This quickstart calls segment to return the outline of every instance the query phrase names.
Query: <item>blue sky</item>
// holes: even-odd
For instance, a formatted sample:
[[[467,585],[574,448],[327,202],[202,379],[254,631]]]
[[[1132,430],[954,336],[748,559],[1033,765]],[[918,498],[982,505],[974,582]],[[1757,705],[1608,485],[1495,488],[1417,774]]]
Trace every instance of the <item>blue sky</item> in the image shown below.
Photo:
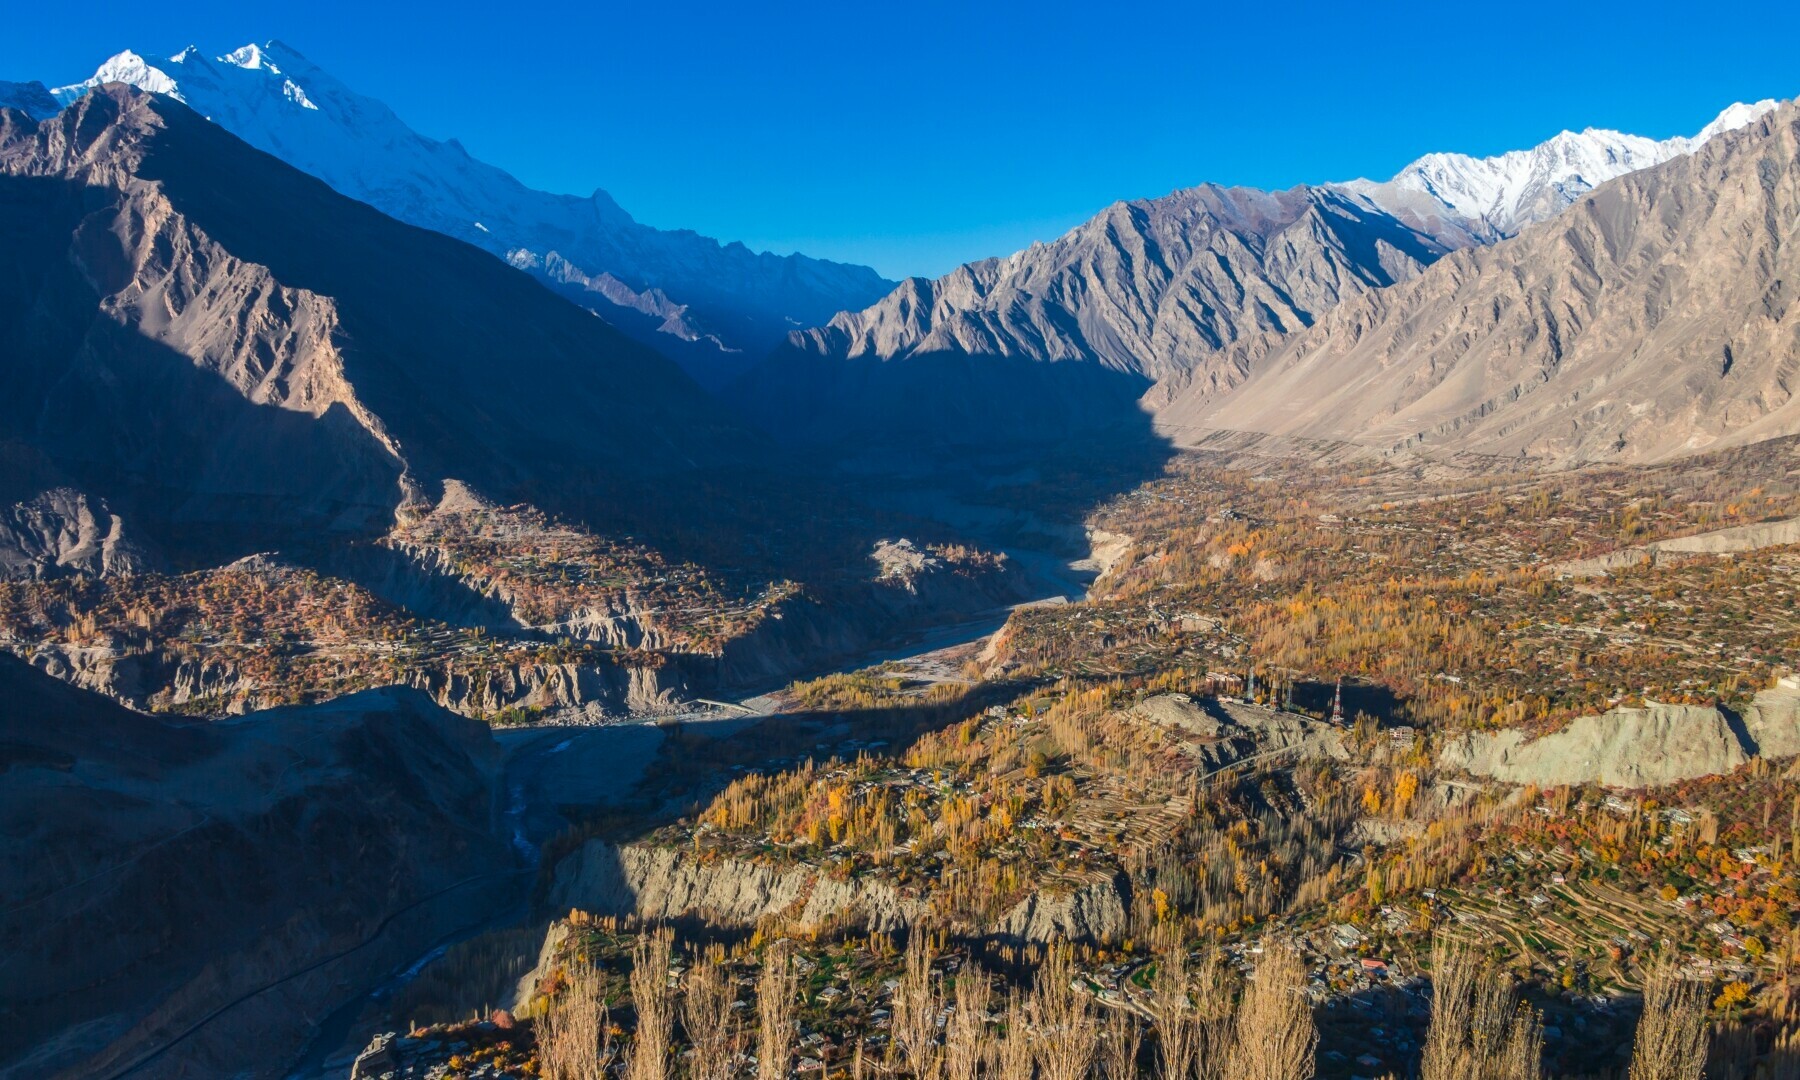
[[[1115,199],[1151,196],[1205,181],[1272,187],[1366,175],[1383,178],[1428,150],[1491,153],[1532,144],[1566,127],[1605,126],[1657,137],[1694,132],[1730,101],[1800,95],[1800,5],[1485,4],[1017,3],[684,3],[437,4],[408,13],[366,1],[269,4],[191,0],[185,4],[17,4],[0,35],[0,78],[76,81],[121,47],[166,54],[192,42],[211,53],[279,37],[430,136],[457,137],[474,153],[538,187],[584,194],[602,186],[638,219],[774,249],[868,263],[890,276],[942,273],[958,263],[1053,237]]]

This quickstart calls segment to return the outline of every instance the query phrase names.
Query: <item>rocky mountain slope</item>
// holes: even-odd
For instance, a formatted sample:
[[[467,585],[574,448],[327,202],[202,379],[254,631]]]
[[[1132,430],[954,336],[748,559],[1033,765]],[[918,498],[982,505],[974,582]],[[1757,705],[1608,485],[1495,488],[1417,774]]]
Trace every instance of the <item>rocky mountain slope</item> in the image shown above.
[[[825,326],[792,335],[784,348],[740,383],[741,398],[771,431],[802,440],[945,440],[984,442],[1061,437],[1069,432],[1144,424],[1133,397],[1155,380],[1222,390],[1240,377],[1213,360],[1239,343],[1302,332],[1339,304],[1411,279],[1451,250],[1494,242],[1555,214],[1605,180],[1688,153],[1718,134],[1748,124],[1775,104],[1734,105],[1695,137],[1660,141],[1606,131],[1564,133],[1532,149],[1486,159],[1442,154],[1421,158],[1385,184],[1359,181],[1272,193],[1207,185],[1156,199],[1118,203],[1054,242],[962,267],[935,281],[911,279],[866,311],[841,313]]]
[[[1792,283],[1800,277],[1800,251],[1791,240],[1800,204],[1800,107],[1789,104],[1693,153],[1607,183],[1558,216],[1493,247],[1460,251],[1409,282],[1345,302],[1301,334],[1247,340],[1221,354],[1203,379],[1172,383],[1158,428],[1179,441],[1198,442],[1219,429],[1351,442],[1383,450],[1408,448],[1530,458],[1564,465],[1599,460],[1642,462],[1799,432],[1800,316]]]
[[[500,813],[497,748],[484,726],[443,712],[410,691],[375,691],[318,707],[275,711],[221,724],[173,724],[134,713],[0,657],[0,984],[0,1077],[45,1077],[159,1076],[278,1075],[317,1017],[343,999],[366,991],[450,931],[479,919],[503,902],[514,865]]]
[[[1353,195],[1305,187],[1276,193],[1208,185],[1156,199],[1117,203],[1062,238],[1007,257],[967,265],[936,281],[909,280],[871,309],[839,314],[826,326],[793,335],[784,349],[739,385],[753,412],[788,437],[831,440],[869,431],[903,434],[908,418],[894,407],[943,409],[943,402],[977,401],[969,417],[947,409],[937,430],[955,430],[966,419],[979,439],[1039,437],[1130,420],[1136,392],[1249,334],[1298,330],[1347,297],[1411,278],[1446,249]]]
[[[477,249],[436,233],[400,223],[249,146],[173,99],[111,83],[40,124],[15,111],[0,112],[0,282],[0,352],[8,358],[0,434],[60,469],[65,483],[104,501],[144,538],[172,554],[225,559],[281,545],[297,535],[379,535],[414,507],[436,501],[452,476],[498,499],[533,498],[552,512],[592,511],[629,492],[677,491],[680,475],[754,454],[754,442],[674,365]]]
[[[869,304],[893,286],[867,267],[753,251],[739,243],[724,244],[688,231],[666,231],[639,224],[603,190],[584,198],[533,191],[505,172],[470,156],[456,140],[439,141],[416,134],[385,104],[357,93],[279,41],[210,58],[194,47],[161,61],[128,50],[107,59],[90,79],[52,91],[59,102],[70,103],[95,86],[117,81],[182,101],[242,139],[399,220],[440,232],[500,255],[632,334],[664,348],[701,380],[719,382],[762,355],[794,327],[818,324],[837,311]]]

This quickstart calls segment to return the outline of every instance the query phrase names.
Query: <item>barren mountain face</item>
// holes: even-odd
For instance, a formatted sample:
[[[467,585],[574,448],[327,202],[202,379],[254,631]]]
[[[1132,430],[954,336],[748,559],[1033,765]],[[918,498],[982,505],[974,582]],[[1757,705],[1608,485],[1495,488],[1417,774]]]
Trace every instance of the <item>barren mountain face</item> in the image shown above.
[[[1559,217],[1491,248],[1459,252],[1412,281],[1344,303],[1309,330],[1283,339],[1270,335],[1238,344],[1222,367],[1240,373],[1241,385],[1173,383],[1158,428],[1179,441],[1196,442],[1216,430],[1249,431],[1312,439],[1344,440],[1384,450],[1407,448],[1525,457],[1560,463],[1658,460],[1714,446],[1742,444],[1800,430],[1800,411],[1793,399],[1800,368],[1794,286],[1800,264],[1793,238],[1800,207],[1800,110],[1791,104],[1703,149],[1604,185]]]
[[[1276,193],[1208,185],[1154,200],[1116,204],[1056,242],[961,268],[935,282],[913,278],[871,309],[838,315],[828,326],[791,336],[787,349],[746,379],[741,388],[773,429],[808,438],[840,439],[887,412],[894,398],[930,393],[923,368],[949,376],[939,391],[980,417],[986,435],[1100,426],[1136,410],[1119,404],[1155,380],[1182,373],[1247,335],[1298,331],[1345,298],[1411,278],[1447,249],[1355,196],[1329,189],[1301,188]],[[1008,402],[1050,412],[1020,428],[1020,417],[999,406]],[[1082,409],[1080,402],[1096,395],[1112,407]]]
[[[0,113],[0,227],[15,240],[4,249],[0,320],[12,391],[0,408],[5,435],[45,454],[83,491],[109,499],[124,516],[209,540],[236,531],[265,546],[296,529],[369,534],[384,531],[406,506],[436,500],[443,479],[454,476],[505,499],[529,489],[563,510],[587,495],[584,478],[605,490],[632,477],[664,476],[744,454],[748,439],[672,364],[489,256],[443,236],[400,224],[241,143],[177,102],[114,85],[92,92],[54,118],[35,124],[18,112]]]
[[[826,326],[791,335],[787,347],[739,383],[740,395],[759,422],[788,438],[823,441],[1006,443],[1097,430],[1140,430],[1145,416],[1180,396],[1210,399],[1242,382],[1269,343],[1305,332],[1342,302],[1365,301],[1410,280],[1450,251],[1500,242],[1536,222],[1552,220],[1598,184],[1684,155],[1765,115],[1775,102],[1732,106],[1696,135],[1658,141],[1611,131],[1565,132],[1531,149],[1481,159],[1455,154],[1428,154],[1385,183],[1358,181],[1272,193],[1207,185],[1153,200],[1116,204],[1062,238],[1003,258],[969,264],[936,281],[909,280],[871,309],[840,314]],[[1162,422],[1164,435],[1190,422],[1185,405]],[[1335,393],[1340,387],[1289,388],[1295,396]],[[1156,382],[1141,404],[1130,400]]]
[[[962,267],[934,283],[915,278],[868,311],[840,314],[827,327],[797,335],[793,344],[814,353],[893,360],[910,354],[955,351],[1048,360],[1086,360],[1153,379],[1187,367],[1192,358],[1262,330],[1291,331],[1311,323],[1315,314],[1352,295],[1410,277],[1444,250],[1340,192],[1303,188],[1275,193],[1208,185],[1155,200],[1119,203],[1052,244]]]

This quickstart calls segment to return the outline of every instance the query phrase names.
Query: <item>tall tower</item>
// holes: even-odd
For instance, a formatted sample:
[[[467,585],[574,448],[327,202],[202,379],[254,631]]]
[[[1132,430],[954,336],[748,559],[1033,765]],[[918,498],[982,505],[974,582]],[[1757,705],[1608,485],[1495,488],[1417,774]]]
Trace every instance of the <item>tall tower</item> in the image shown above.
[[[1342,681],[1340,677],[1337,681],[1332,705],[1331,722],[1340,725],[1344,723],[1341,695]]]

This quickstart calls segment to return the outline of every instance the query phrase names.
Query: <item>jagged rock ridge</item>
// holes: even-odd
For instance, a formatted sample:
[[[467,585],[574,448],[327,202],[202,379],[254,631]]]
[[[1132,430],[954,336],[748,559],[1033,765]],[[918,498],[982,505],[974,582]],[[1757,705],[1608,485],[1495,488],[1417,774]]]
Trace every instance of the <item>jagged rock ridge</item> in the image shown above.
[[[1055,242],[959,268],[936,282],[913,278],[869,310],[840,314],[825,327],[793,334],[785,350],[750,375],[740,387],[755,413],[789,437],[835,439],[893,427],[883,416],[895,397],[926,408],[916,396],[935,380],[943,397],[973,399],[984,438],[1025,438],[1116,422],[1143,388],[1250,334],[1301,330],[1342,299],[1411,278],[1447,249],[1355,196],[1329,189],[1303,187],[1276,193],[1208,185],[1156,199],[1117,203]]]

